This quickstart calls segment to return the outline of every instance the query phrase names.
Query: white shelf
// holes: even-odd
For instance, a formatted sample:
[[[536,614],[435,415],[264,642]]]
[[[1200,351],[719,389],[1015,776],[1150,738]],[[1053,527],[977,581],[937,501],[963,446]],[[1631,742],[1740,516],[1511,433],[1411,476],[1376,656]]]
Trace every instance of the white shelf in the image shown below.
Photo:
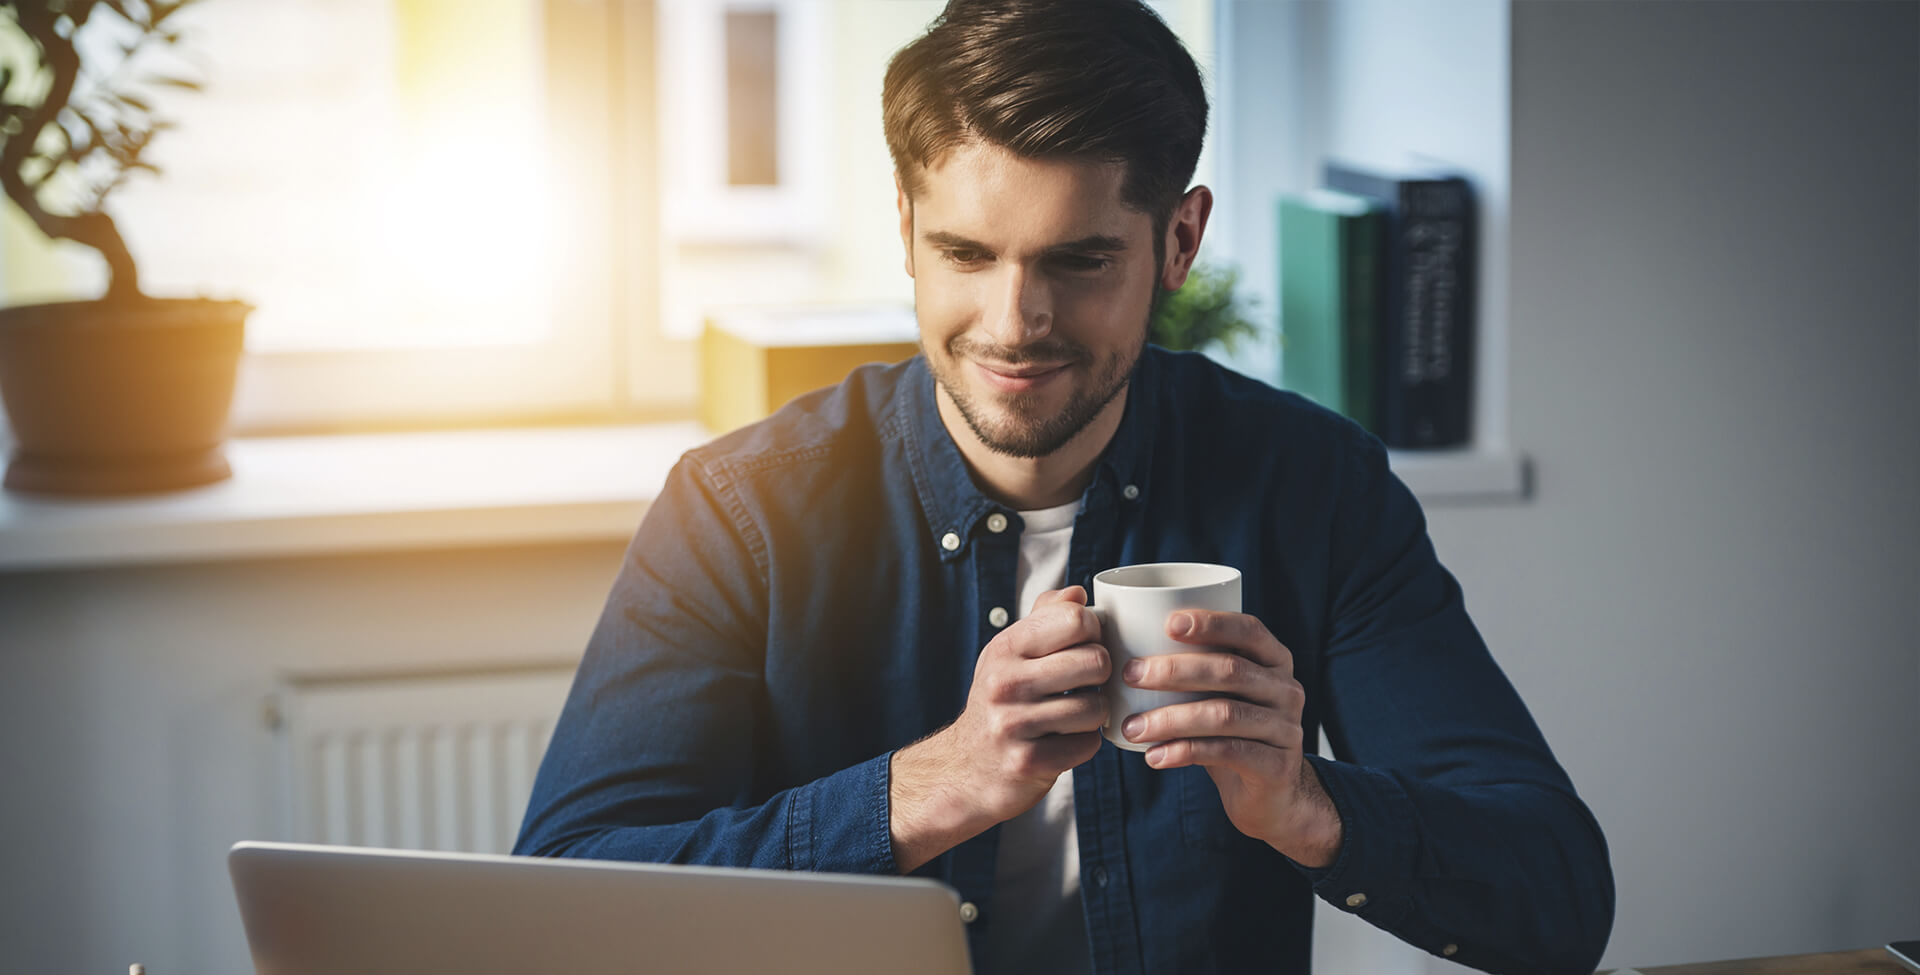
[[[1524,455],[1505,449],[1483,448],[1468,450],[1428,451],[1389,451],[1390,467],[1426,506],[1463,503],[1516,502],[1526,500],[1530,490],[1528,462]]]
[[[206,488],[138,499],[56,500],[0,492],[0,572],[489,545],[627,540],[679,454],[709,438],[697,424],[685,423],[643,426],[529,429],[236,439],[227,448],[236,476]],[[1426,504],[1522,498],[1525,487],[1524,462],[1512,452],[1393,454],[1392,465]]]

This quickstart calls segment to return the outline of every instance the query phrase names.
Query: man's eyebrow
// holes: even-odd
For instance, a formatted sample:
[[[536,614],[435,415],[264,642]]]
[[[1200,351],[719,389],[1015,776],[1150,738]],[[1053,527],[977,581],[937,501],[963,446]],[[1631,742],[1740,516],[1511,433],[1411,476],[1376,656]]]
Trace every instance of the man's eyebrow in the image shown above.
[[[944,231],[930,231],[922,234],[922,239],[932,246],[959,249],[969,249],[985,251],[992,250],[985,245],[955,233]]]
[[[1052,246],[1046,249],[1049,254],[1070,253],[1111,253],[1124,251],[1128,248],[1124,239],[1110,235],[1092,235],[1076,240]]]
[[[1128,248],[1124,239],[1111,235],[1098,234],[1046,247],[1047,254],[1080,253],[1115,253],[1124,251]],[[944,231],[930,231],[922,234],[922,239],[931,246],[992,252],[987,245],[955,233]]]

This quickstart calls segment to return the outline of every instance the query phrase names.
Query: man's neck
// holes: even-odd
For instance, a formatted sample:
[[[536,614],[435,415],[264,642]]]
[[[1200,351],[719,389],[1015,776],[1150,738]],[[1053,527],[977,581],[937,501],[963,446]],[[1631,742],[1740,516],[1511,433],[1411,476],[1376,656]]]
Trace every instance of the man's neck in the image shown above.
[[[936,400],[940,418],[982,490],[995,500],[1017,511],[1029,511],[1065,504],[1079,498],[1092,478],[1096,462],[1116,433],[1125,411],[1128,389],[1124,388],[1077,435],[1055,452],[1036,458],[1020,458],[993,451],[984,444],[967,424],[945,389],[936,384]]]

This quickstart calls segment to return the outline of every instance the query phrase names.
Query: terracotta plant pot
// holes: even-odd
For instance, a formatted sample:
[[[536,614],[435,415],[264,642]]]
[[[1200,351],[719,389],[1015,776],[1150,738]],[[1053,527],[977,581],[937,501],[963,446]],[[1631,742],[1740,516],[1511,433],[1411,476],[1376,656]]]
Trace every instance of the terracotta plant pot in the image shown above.
[[[122,494],[166,491],[212,483],[232,475],[222,450],[243,340],[244,318],[254,309],[244,302],[203,299],[146,299],[135,302],[82,301],[0,308],[0,392],[17,442],[3,482],[8,490],[62,494]]]

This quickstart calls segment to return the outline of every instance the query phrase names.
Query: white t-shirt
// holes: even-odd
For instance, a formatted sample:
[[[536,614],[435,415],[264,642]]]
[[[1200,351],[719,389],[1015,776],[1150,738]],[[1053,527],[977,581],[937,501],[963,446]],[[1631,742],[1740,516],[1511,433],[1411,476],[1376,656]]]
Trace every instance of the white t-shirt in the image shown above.
[[[1059,776],[1051,790],[1032,809],[1001,825],[996,860],[992,919],[984,942],[985,970],[1001,975],[1032,973],[1071,975],[1091,972],[1090,954],[1080,898],[1079,858],[1074,803],[1074,773],[1070,770]],[[1041,593],[1064,586],[1072,529],[1079,506],[1078,501],[1053,508],[1020,512],[1023,523],[1016,580],[1019,615],[1025,617]]]

